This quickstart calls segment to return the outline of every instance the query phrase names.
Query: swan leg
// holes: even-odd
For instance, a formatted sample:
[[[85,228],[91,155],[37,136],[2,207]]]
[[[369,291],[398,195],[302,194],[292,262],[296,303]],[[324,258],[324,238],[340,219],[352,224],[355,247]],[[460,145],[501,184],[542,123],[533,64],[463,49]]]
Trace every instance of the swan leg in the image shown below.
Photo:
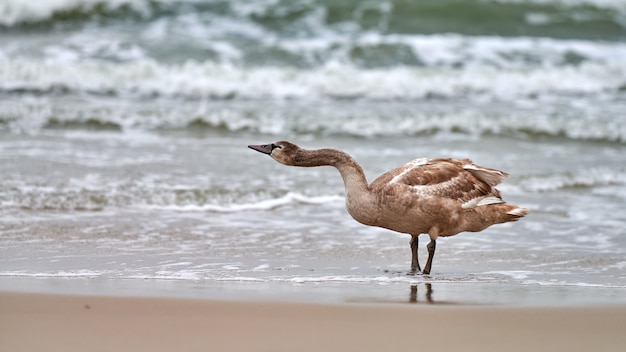
[[[431,240],[427,246],[429,256],[428,257],[423,273],[425,274],[429,274],[431,270],[432,262],[435,252],[436,245],[436,241],[435,240]]]
[[[410,243],[410,244],[412,255],[411,272],[416,273],[414,272],[421,271],[421,269],[418,259],[418,236],[412,236]]]

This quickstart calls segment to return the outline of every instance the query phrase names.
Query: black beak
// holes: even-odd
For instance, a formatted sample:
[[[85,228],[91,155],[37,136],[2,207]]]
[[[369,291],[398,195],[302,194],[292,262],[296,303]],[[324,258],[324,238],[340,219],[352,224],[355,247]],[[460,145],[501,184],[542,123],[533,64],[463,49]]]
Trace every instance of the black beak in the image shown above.
[[[272,144],[267,144],[265,145],[250,145],[248,146],[249,148],[262,153],[270,155],[274,147],[274,145]]]

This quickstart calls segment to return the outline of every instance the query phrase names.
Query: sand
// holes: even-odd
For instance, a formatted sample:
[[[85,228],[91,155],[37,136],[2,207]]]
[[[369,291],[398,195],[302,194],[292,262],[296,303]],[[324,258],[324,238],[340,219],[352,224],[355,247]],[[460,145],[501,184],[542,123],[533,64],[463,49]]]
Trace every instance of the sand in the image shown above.
[[[242,300],[236,301],[166,298],[112,297],[19,293],[0,293],[0,351],[25,351],[323,351],[367,351],[412,350],[447,351],[622,351],[626,345],[626,307],[506,308],[459,306],[423,306],[388,304],[313,304]]]

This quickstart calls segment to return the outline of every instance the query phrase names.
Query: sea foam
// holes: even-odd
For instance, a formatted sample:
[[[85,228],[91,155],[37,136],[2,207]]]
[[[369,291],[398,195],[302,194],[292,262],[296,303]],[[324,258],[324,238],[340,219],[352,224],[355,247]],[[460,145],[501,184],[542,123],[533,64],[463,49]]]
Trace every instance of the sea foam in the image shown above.
[[[181,65],[163,64],[150,59],[145,59],[123,64],[92,61],[84,61],[71,65],[61,62],[44,62],[25,59],[19,60],[0,58],[0,90],[7,92],[57,93],[82,93],[105,96],[119,96],[145,98],[162,96],[166,97],[228,99],[345,99],[402,100],[436,98],[458,98],[470,96],[483,96],[504,99],[512,99],[517,97],[601,94],[620,91],[626,79],[626,45],[607,62],[587,62],[576,66],[530,67],[503,70],[495,67],[484,66],[465,69],[448,68],[398,67],[386,69],[364,69],[342,64],[304,70],[286,67],[281,68],[271,67],[243,68],[209,62],[187,62]]]
[[[290,192],[279,197],[248,203],[221,205],[214,204],[192,205],[176,205],[150,206],[150,208],[159,209],[164,209],[180,211],[205,211],[223,213],[251,211],[270,210],[279,207],[291,204],[312,204],[317,205],[327,203],[344,201],[344,198],[339,196],[320,196],[312,197]]]
[[[552,174],[544,176],[534,176],[527,179],[522,182],[522,188],[535,192],[542,192],[555,191],[567,188],[588,188],[597,186],[618,185],[622,185],[626,184],[626,170],[622,169],[602,168],[593,168],[591,169],[583,170],[573,173]]]

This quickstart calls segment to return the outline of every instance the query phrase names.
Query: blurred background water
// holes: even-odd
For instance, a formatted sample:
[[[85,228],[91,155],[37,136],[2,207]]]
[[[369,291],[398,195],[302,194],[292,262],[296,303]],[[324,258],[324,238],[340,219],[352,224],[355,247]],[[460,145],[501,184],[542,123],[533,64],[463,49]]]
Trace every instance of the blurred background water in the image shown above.
[[[505,170],[513,175],[500,186],[505,200],[531,209],[531,215],[517,223],[495,226],[483,232],[441,239],[430,280],[464,282],[500,282],[529,285],[566,285],[626,289],[626,0],[469,0],[410,1],[304,0],[177,0],[59,0],[40,2],[5,0],[0,5],[0,275],[6,277],[82,277],[271,282],[403,282],[417,279],[404,275],[410,260],[408,236],[356,224],[343,209],[343,186],[336,170],[287,168],[245,148],[249,145],[287,139],[308,148],[331,147],[345,150],[361,162],[370,180],[387,170],[418,157],[469,157],[480,165]]]

